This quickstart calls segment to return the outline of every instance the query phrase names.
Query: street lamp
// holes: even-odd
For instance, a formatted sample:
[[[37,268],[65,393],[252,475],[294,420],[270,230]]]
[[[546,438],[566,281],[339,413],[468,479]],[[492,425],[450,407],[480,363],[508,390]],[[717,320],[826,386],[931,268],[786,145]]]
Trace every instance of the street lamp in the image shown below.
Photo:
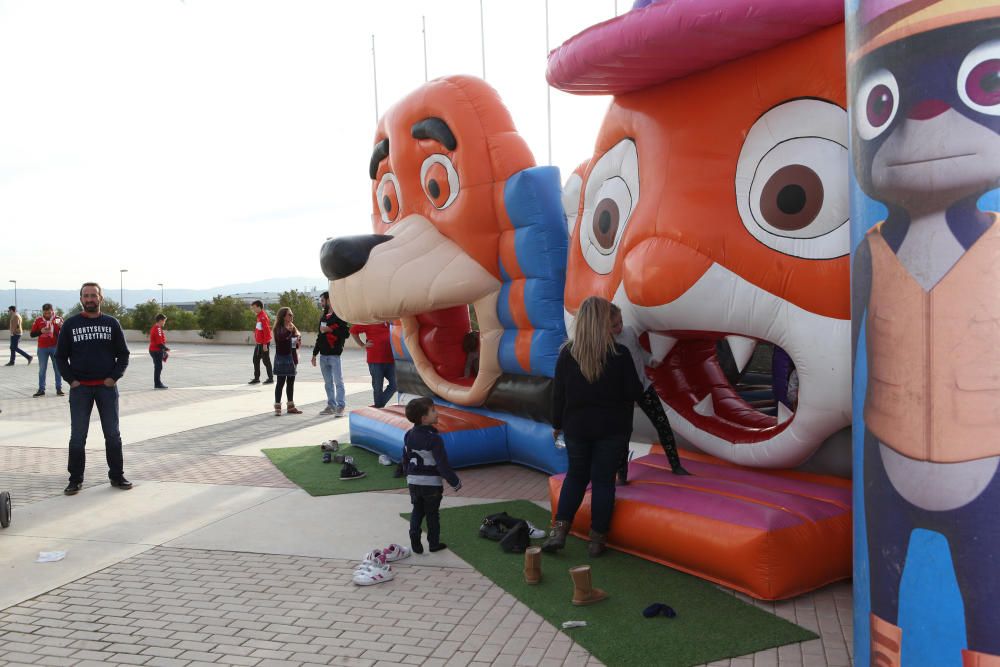
[[[161,289],[161,300],[160,304],[161,308],[165,308],[164,293],[164,284],[162,283],[157,283],[158,285]]]
[[[120,269],[120,304],[123,310],[125,309],[125,306],[123,294],[123,274],[129,271],[126,269]]]
[[[14,302],[15,310],[17,307],[17,281],[15,280],[10,280],[7,282],[13,283],[14,287]]]

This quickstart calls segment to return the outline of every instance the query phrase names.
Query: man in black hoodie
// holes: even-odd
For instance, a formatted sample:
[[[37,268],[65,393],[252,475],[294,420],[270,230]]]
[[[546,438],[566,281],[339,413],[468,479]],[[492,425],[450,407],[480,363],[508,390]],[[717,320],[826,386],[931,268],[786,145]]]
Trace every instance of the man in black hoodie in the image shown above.
[[[324,380],[327,399],[327,406],[318,414],[342,417],[346,404],[345,388],[342,371],[341,356],[345,342],[350,333],[349,324],[334,313],[328,292],[324,292],[319,299],[323,312],[319,325],[319,330],[313,350],[312,365],[317,366],[317,355],[320,361],[320,367]]]
[[[119,428],[119,413],[117,381],[123,376],[129,361],[129,353],[122,328],[117,319],[100,312],[103,297],[100,285],[89,281],[81,287],[79,298],[84,311],[65,320],[57,342],[56,362],[64,380],[70,383],[71,438],[69,444],[69,484],[63,492],[67,495],[74,495],[81,491],[85,468],[85,449],[92,409],[96,403],[105,439],[106,454],[111,485],[123,490],[130,490],[133,484],[124,477],[122,444]]]

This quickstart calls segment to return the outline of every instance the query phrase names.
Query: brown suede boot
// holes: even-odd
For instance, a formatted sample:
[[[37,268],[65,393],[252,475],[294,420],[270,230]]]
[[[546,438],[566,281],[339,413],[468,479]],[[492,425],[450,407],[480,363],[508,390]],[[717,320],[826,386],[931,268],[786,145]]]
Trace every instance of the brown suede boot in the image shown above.
[[[902,631],[899,627],[880,618],[874,614],[870,614],[871,645],[871,664],[875,667],[901,667],[901,639]]]
[[[982,653],[965,649],[962,651],[963,667],[1000,667],[1000,656]]]
[[[583,565],[570,568],[569,572],[574,584],[574,591],[572,601],[573,605],[580,606],[592,604],[603,600],[607,598],[608,594],[601,589],[592,587],[591,576],[591,567],[588,565]]]
[[[540,581],[542,576],[541,567],[541,548],[536,546],[526,548],[525,552],[524,571],[524,578],[526,584],[533,585],[537,585]]]
[[[282,412],[281,403],[276,403],[275,402],[274,407],[275,416],[281,416]]]
[[[289,401],[287,404],[287,408],[286,413],[289,414],[303,414],[302,411],[296,408],[294,402]]]
[[[595,532],[596,531],[591,530],[589,536],[588,555],[593,558],[596,557],[600,557],[606,550],[607,535]]]
[[[570,522],[566,521],[555,521],[552,526],[552,529],[548,538],[542,545],[541,549],[547,553],[553,553],[565,547],[566,540],[570,527]]]

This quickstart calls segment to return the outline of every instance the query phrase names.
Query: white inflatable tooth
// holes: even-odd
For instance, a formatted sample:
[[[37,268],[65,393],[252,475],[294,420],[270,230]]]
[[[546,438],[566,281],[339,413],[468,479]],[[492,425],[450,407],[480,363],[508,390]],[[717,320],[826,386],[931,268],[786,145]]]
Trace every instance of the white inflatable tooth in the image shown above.
[[[713,394],[709,393],[693,407],[694,412],[702,416],[710,417],[715,415],[714,405],[712,395]]]
[[[725,337],[728,343],[739,372],[742,372],[751,358],[757,343],[754,339],[734,335],[730,335]]]
[[[777,424],[782,424],[789,420],[794,414],[792,410],[787,407],[784,403],[779,401],[777,408]]]
[[[651,332],[648,335],[649,340],[651,361],[655,364],[663,361],[677,342],[677,338]]]

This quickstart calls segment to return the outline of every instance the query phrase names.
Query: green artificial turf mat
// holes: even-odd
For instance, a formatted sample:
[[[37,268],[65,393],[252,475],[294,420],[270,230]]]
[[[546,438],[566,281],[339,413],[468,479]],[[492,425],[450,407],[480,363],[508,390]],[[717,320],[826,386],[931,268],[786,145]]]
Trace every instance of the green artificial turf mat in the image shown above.
[[[531,587],[523,582],[523,554],[505,554],[496,542],[478,537],[478,528],[485,515],[503,511],[541,527],[549,526],[550,514],[527,500],[441,509],[442,538],[453,552],[558,628],[567,620],[584,620],[589,626],[564,630],[566,634],[608,666],[625,665],[689,666],[752,653],[769,648],[816,638],[816,634],[741,601],[707,582],[679,571],[611,549],[598,559],[587,558],[587,543],[570,535],[565,549],[557,554],[542,554],[542,582]],[[610,593],[609,599],[589,606],[577,607],[571,604],[573,587],[568,568],[583,564],[591,564],[593,585]],[[676,610],[676,617],[644,618],[641,611],[654,602],[662,602]],[[533,540],[531,544],[540,545],[543,540]]]
[[[378,455],[363,449],[342,443],[340,449],[334,453],[353,456],[355,466],[367,474],[364,478],[346,481],[340,480],[339,476],[342,464],[333,463],[323,464],[322,459],[323,453],[319,446],[312,446],[266,449],[262,451],[282,473],[291,481],[313,496],[320,496],[378,490],[401,489],[406,487],[405,478],[393,478],[396,465],[384,466],[378,463]]]

